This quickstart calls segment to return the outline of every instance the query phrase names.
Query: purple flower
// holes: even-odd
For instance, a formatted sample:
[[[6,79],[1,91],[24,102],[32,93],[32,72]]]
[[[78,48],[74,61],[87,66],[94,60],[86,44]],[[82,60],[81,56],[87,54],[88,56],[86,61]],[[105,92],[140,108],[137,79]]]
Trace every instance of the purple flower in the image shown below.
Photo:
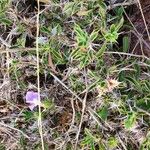
[[[29,105],[30,110],[32,111],[36,106],[41,105],[40,101],[39,103],[38,96],[39,96],[38,92],[30,91],[29,90],[26,94],[26,103],[30,104]]]

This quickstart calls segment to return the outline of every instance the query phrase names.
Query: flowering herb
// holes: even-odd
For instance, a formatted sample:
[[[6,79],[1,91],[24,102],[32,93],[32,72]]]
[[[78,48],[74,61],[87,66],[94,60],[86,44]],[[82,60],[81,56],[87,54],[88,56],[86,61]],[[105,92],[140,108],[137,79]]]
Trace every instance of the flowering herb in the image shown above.
[[[121,82],[119,82],[115,79],[107,79],[106,82],[106,86],[104,87],[102,87],[98,85],[97,87],[98,93],[98,97],[100,97],[104,94],[109,93],[107,92],[111,92],[117,87],[118,87]]]
[[[36,106],[41,105],[41,102],[39,102],[38,97],[39,96],[38,92],[30,91],[29,90],[26,94],[26,103],[30,104],[29,105],[30,110],[32,111]]]
[[[107,82],[107,86],[108,92],[110,92],[117,87],[118,87],[121,82],[119,82],[115,79],[107,79],[106,82]]]

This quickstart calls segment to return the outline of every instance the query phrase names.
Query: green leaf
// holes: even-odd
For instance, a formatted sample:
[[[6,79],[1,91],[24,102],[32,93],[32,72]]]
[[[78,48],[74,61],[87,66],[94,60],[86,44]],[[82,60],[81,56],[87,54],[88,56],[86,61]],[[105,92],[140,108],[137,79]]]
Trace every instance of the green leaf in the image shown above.
[[[80,27],[80,26],[76,24],[74,28],[76,34],[76,38],[78,46],[84,46],[88,47],[89,42],[88,37],[88,36],[87,32],[83,31]]]
[[[108,143],[109,149],[115,149],[118,145],[118,141],[115,137],[111,137],[108,139]]]
[[[138,100],[137,99],[136,106],[144,110],[149,112],[150,110],[150,106],[149,108],[150,104],[150,101],[143,98]],[[148,99],[149,99],[149,98],[148,97]]]
[[[124,81],[125,77],[125,71],[123,70],[124,71],[120,71],[119,76],[119,82],[120,82]]]
[[[144,83],[145,87],[147,91],[150,91],[150,83],[147,79]]]
[[[123,16],[124,8],[122,7],[116,7],[115,12],[117,17],[120,18]]]
[[[60,51],[55,49],[50,49],[50,51],[52,55],[52,57],[56,64],[64,64],[65,62],[65,60]]]
[[[116,27],[115,24],[112,24],[110,27],[110,33],[112,33],[116,31]]]
[[[2,24],[10,26],[12,23],[13,22],[9,19],[5,18],[0,18],[0,23],[2,23]]]
[[[140,64],[134,64],[134,68],[136,72],[135,71],[135,76],[136,80],[138,80],[140,76],[141,70],[140,66],[138,65]]]
[[[47,99],[43,101],[42,100],[42,104],[45,109],[50,109],[54,108],[54,104],[52,100]]]
[[[45,26],[41,26],[40,29],[40,31],[49,35],[50,33],[50,29]]]
[[[28,121],[29,121],[34,118],[34,112],[30,111],[25,111],[23,112],[25,120]]]
[[[9,4],[9,0],[0,0],[0,13],[1,13],[6,10],[6,9]]]
[[[99,58],[103,55],[106,50],[107,46],[106,48],[107,42],[105,41],[102,46],[97,53],[96,56]]]
[[[123,52],[128,52],[129,48],[129,37],[128,36],[124,36],[123,39]]]
[[[124,78],[130,82],[130,83],[134,85],[134,86],[138,91],[142,92],[142,91],[141,87],[140,82],[139,82],[135,79],[132,77],[128,77],[130,76]]]
[[[78,11],[79,7],[78,9],[78,4],[74,2],[67,2],[64,7],[63,10],[63,11],[68,17],[71,16]]]
[[[138,115],[134,112],[132,112],[128,114],[127,117],[127,118],[124,122],[125,128],[130,130],[132,128],[135,126],[137,117],[135,116]]]
[[[150,150],[150,132],[148,132],[147,135],[142,142],[142,144],[140,146],[140,150]]]
[[[101,23],[100,27],[101,25],[101,31],[102,33],[106,31],[107,25],[106,16],[107,12],[106,14],[107,10],[107,6],[106,5],[103,1],[99,1],[99,12],[101,19],[100,25]]]
[[[93,41],[97,38],[98,34],[98,31],[93,31],[90,36],[90,40]]]
[[[100,117],[101,119],[105,121],[107,119],[108,113],[108,108],[106,107],[104,107],[100,109],[97,113]]]
[[[111,43],[117,42],[115,41],[117,40],[119,35],[117,31],[117,29],[113,23],[110,27],[110,30],[105,33],[104,36],[105,40]]]
[[[121,27],[122,27],[124,22],[124,18],[122,17],[116,27],[116,29],[118,32]]]
[[[0,150],[6,150],[6,148],[4,144],[0,143]]]
[[[99,1],[99,11],[102,21],[106,19],[106,15],[107,7],[105,3],[101,1]]]
[[[70,2],[66,3],[63,9],[64,12],[66,13],[70,12],[75,4],[75,2]]]
[[[84,145],[82,146],[86,145],[90,145],[91,149],[94,150],[95,150],[95,144],[93,143],[97,143],[99,140],[99,138],[98,138],[93,135],[92,134],[89,129],[85,128],[85,136],[81,143],[81,145]]]

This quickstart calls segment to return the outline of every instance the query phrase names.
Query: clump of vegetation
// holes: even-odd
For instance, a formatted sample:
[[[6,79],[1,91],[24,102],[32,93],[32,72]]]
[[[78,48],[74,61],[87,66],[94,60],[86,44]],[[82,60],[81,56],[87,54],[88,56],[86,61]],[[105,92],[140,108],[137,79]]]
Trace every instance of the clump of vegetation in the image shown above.
[[[1,119],[0,126],[0,149],[33,149],[42,150],[56,149],[73,150],[77,149],[90,150],[115,150],[119,149],[130,150],[146,150],[150,149],[149,131],[150,91],[150,59],[142,53],[142,55],[132,54],[132,37],[130,40],[130,34],[134,28],[131,23],[129,9],[130,1],[116,1],[113,3],[103,0],[82,0],[62,1],[54,0],[50,1],[46,0],[32,1],[28,0],[24,1],[21,0],[17,1],[0,0],[0,5],[0,44],[0,98],[0,115]],[[133,7],[141,4],[136,1]]]

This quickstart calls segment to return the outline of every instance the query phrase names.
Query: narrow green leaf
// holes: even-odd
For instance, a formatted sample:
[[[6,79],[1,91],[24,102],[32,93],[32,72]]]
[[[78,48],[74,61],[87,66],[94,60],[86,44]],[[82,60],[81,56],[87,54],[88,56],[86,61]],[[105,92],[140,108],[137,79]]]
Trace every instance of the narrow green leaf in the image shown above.
[[[96,56],[99,58],[102,56],[105,51],[107,47],[106,48],[107,42],[105,41],[102,46],[97,53]]]
[[[129,48],[129,37],[128,36],[124,36],[123,39],[123,52],[128,52]]]
[[[90,36],[90,40],[93,41],[97,38],[98,34],[98,30],[97,32],[95,31],[93,31]]]
[[[67,2],[64,7],[63,10],[63,11],[67,16],[71,16],[78,11],[78,4],[74,2]]]
[[[4,18],[0,18],[0,23],[3,23],[4,25],[8,25],[8,26],[12,24],[12,21],[10,19]]]
[[[116,29],[118,32],[121,27],[122,27],[124,22],[124,18],[122,17],[116,27]]]

